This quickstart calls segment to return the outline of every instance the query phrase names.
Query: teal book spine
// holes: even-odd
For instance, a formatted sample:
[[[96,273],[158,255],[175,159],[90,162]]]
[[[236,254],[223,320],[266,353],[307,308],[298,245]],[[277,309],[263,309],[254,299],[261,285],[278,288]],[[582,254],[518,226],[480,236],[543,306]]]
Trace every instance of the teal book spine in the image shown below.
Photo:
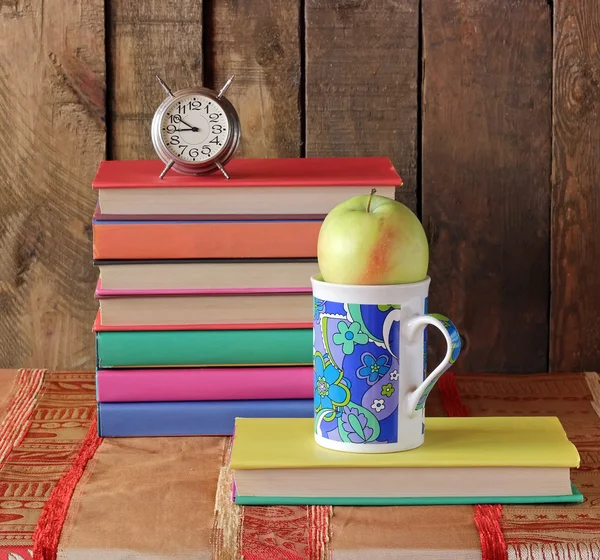
[[[353,497],[277,497],[243,496],[236,494],[234,498],[235,503],[239,505],[324,505],[339,506],[382,506],[405,505],[464,505],[487,504],[533,504],[556,503],[583,503],[583,496],[573,484],[572,486],[572,494],[552,496],[512,496],[490,497],[412,497],[408,498],[398,497],[377,498]]]
[[[244,366],[263,365],[312,365],[312,329],[250,329],[248,330],[201,330],[179,331],[101,331],[96,333],[96,346],[97,368],[158,367]]]

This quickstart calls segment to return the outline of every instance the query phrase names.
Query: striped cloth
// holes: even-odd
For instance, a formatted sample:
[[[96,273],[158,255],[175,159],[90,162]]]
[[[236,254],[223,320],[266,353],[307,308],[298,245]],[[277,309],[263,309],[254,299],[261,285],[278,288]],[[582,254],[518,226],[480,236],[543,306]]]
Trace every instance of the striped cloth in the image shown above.
[[[210,437],[99,439],[96,435],[94,374],[90,372],[0,371],[0,560],[42,559],[81,560],[114,560],[126,557],[137,560],[211,559],[220,560],[257,559],[322,560],[389,559],[524,560],[582,558],[600,558],[600,378],[597,374],[483,375],[445,375],[428,401],[427,415],[558,415],[581,455],[582,465],[573,475],[573,481],[585,495],[585,503],[564,505],[499,506],[309,507],[239,507],[231,503],[231,478],[226,466],[231,438]]]

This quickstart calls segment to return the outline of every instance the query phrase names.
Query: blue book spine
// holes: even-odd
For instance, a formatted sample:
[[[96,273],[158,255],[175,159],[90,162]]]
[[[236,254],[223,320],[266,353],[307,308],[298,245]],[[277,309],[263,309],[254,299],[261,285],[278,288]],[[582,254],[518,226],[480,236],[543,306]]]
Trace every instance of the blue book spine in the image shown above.
[[[290,418],[312,417],[314,413],[314,399],[291,399],[287,400],[200,401],[158,402],[114,403],[98,403],[98,433],[100,437],[189,436],[214,435],[233,435],[235,417]]]

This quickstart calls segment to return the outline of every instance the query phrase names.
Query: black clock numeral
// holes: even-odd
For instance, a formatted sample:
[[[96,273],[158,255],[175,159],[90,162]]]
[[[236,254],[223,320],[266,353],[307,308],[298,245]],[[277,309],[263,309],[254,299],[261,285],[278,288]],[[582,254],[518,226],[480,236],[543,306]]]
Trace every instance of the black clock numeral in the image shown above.
[[[179,145],[180,143],[180,139],[178,135],[174,135],[170,137],[171,144],[175,145]]]
[[[213,123],[218,121],[218,119],[223,115],[220,113],[211,113],[209,116],[210,122]]]
[[[221,125],[220,125],[216,124],[218,125],[213,125],[211,129],[212,133],[212,134],[217,135],[224,131],[224,127]]]
[[[185,152],[185,151],[188,147],[188,145],[182,145],[178,146],[183,149],[182,150],[179,155],[180,156],[182,156]]]
[[[166,131],[169,135],[170,134],[174,133],[177,129],[175,125],[173,124],[169,124],[168,126],[167,124]]]
[[[205,105],[205,109],[206,113],[209,113],[210,109],[211,102],[210,101]]]
[[[197,100],[192,100],[194,101],[189,101],[187,105],[190,110],[200,110],[201,108],[201,102]]]
[[[211,144],[214,144],[218,146],[221,146],[222,144],[217,136],[216,136],[208,142]]]
[[[181,116],[177,114],[172,114],[174,115],[170,115],[169,119],[171,123],[177,123],[181,122]]]
[[[178,106],[178,112],[180,115],[183,114],[185,115],[186,111],[186,105],[180,103]]]
[[[205,155],[210,156],[211,152],[211,146],[205,145],[203,145],[201,151],[202,154]]]
[[[196,158],[198,157],[199,153],[198,149],[197,148],[193,148],[189,150],[189,156],[195,159]]]

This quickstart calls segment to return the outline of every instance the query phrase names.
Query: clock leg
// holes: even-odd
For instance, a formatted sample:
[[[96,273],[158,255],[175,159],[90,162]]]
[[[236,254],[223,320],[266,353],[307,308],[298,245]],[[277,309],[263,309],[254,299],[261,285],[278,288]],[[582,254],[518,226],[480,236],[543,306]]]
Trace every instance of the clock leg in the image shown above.
[[[235,75],[235,74],[230,77],[222,88],[217,95],[217,99],[220,99],[226,92],[230,86],[234,79]]]
[[[156,75],[156,77],[160,84],[168,95],[171,97],[174,97],[174,95],[171,90],[168,86],[160,76]]]
[[[219,162],[215,162],[216,165],[221,172],[222,172],[226,179],[230,179],[230,177],[229,175],[224,168]]]
[[[170,160],[169,162],[163,170],[160,175],[159,178],[162,180],[166,174],[171,168],[174,164],[175,163],[174,160]]]

